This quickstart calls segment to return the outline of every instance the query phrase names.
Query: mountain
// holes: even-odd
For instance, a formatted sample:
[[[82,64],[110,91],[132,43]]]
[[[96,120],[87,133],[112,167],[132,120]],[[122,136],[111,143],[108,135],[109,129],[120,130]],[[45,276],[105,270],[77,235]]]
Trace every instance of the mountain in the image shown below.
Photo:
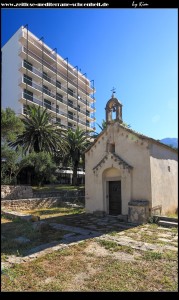
[[[178,138],[164,138],[159,141],[165,144],[171,146],[179,148],[178,147]]]

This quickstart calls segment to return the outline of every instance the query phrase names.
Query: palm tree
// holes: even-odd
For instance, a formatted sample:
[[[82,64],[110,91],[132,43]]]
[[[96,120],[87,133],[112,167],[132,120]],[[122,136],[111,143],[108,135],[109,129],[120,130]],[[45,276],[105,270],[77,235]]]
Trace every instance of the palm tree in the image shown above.
[[[102,130],[101,131],[100,133],[94,133],[93,138],[97,138],[101,132],[107,128],[107,124],[105,120],[103,118],[101,125],[97,123],[98,127]],[[131,125],[126,123],[127,122],[122,122],[122,125],[125,127],[130,129],[131,127]]]
[[[43,107],[32,105],[34,106],[27,106],[27,115],[21,120],[24,124],[24,130],[22,134],[18,135],[15,142],[9,142],[9,146],[14,148],[17,150],[19,146],[23,146],[24,155],[33,151],[37,153],[44,151],[44,152],[53,153],[57,151],[62,151],[63,153],[66,148],[65,143],[65,133],[61,128],[57,127],[50,123],[51,119],[50,113],[48,115],[47,109],[41,108]]]
[[[106,130],[107,124],[106,122],[103,118],[102,123],[101,125],[97,124],[101,130],[102,132],[105,128]]]
[[[66,138],[68,145],[68,149],[67,156],[66,156],[71,162],[73,170],[73,176],[72,183],[73,185],[77,185],[77,169],[80,163],[82,158],[83,158],[84,152],[86,149],[90,144],[91,143],[89,138],[86,134],[86,132],[82,130],[77,127],[78,128],[74,131],[73,131],[70,129],[68,129]]]

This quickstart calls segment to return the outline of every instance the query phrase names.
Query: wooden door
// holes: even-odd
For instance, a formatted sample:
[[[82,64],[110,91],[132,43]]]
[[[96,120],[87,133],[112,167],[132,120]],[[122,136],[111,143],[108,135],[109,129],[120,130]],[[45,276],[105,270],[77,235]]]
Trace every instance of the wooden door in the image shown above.
[[[113,215],[117,215],[121,214],[121,181],[109,181],[109,214]]]

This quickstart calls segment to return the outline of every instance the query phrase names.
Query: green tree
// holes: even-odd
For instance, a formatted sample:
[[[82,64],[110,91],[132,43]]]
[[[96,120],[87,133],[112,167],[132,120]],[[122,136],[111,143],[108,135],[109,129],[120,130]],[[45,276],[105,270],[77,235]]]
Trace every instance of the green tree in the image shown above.
[[[51,123],[51,115],[47,112],[47,108],[45,109],[39,106],[32,105],[34,106],[27,106],[27,114],[22,120],[24,124],[24,132],[18,135],[15,142],[10,142],[8,146],[18,149],[19,146],[23,147],[23,150],[25,154],[35,151],[37,153],[44,151],[50,153],[57,151],[64,151],[66,146],[64,142],[65,132],[60,128]]]
[[[15,184],[16,182],[17,176],[20,171],[24,166],[24,165],[20,158],[22,154],[22,150],[20,149],[17,151],[13,150],[15,149],[11,149],[6,145],[8,144],[5,144],[1,146],[1,180],[2,184]]]
[[[36,153],[37,152],[33,152],[26,156],[24,157],[21,162],[21,165],[25,167],[31,167],[33,170],[33,183],[35,183],[40,186],[46,181],[50,182],[54,182],[56,179],[55,170],[56,172],[56,165],[53,161],[51,154],[46,152],[42,152]]]
[[[82,159],[84,158],[84,152],[91,142],[89,136],[87,136],[85,131],[81,130],[78,126],[77,128],[74,132],[70,129],[68,129],[66,138],[68,145],[67,155],[64,158],[64,160],[68,161],[68,164],[71,164],[73,169],[73,176],[72,183],[73,185],[77,185],[77,170],[79,166],[82,163]]]
[[[16,138],[17,134],[21,134],[23,131],[24,127],[23,123],[19,117],[17,117],[15,113],[12,109],[8,107],[4,110],[5,109],[1,109],[1,134],[2,142],[10,141],[14,141]]]
[[[7,145],[3,145],[2,147],[1,145],[1,183],[4,184],[10,184],[14,182],[15,174],[15,173],[17,170],[17,163],[18,153],[13,150],[8,148]]]

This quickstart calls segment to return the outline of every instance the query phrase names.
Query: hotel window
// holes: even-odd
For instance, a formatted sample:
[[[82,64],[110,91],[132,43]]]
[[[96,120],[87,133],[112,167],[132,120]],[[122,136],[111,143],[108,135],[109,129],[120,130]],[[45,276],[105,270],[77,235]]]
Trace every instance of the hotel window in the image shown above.
[[[24,98],[29,100],[32,101],[33,101],[33,93],[25,89],[24,90]]]
[[[32,78],[24,74],[24,83],[26,83],[31,86],[32,86]]]
[[[73,113],[70,111],[68,111],[68,117],[71,119],[73,119]]]
[[[73,108],[73,100],[72,102],[69,98],[68,100],[68,105]]]
[[[48,81],[51,82],[51,80],[47,73],[45,72],[43,72],[43,78]]]
[[[44,106],[49,109],[51,109],[51,102],[49,100],[45,99],[44,100]]]
[[[32,71],[33,69],[33,65],[26,60],[24,60],[24,67],[29,70]]]
[[[62,102],[63,102],[63,95],[62,95],[58,93],[56,93],[56,99]]]
[[[68,127],[70,128],[74,127],[72,125],[72,123],[68,122]]]
[[[68,94],[72,96],[74,95],[74,93],[72,89],[68,88]]]
[[[50,95],[50,91],[48,87],[44,85],[43,86],[43,92],[47,94],[48,95]]]
[[[61,81],[60,83],[57,79],[56,81],[56,86],[61,89]]]

